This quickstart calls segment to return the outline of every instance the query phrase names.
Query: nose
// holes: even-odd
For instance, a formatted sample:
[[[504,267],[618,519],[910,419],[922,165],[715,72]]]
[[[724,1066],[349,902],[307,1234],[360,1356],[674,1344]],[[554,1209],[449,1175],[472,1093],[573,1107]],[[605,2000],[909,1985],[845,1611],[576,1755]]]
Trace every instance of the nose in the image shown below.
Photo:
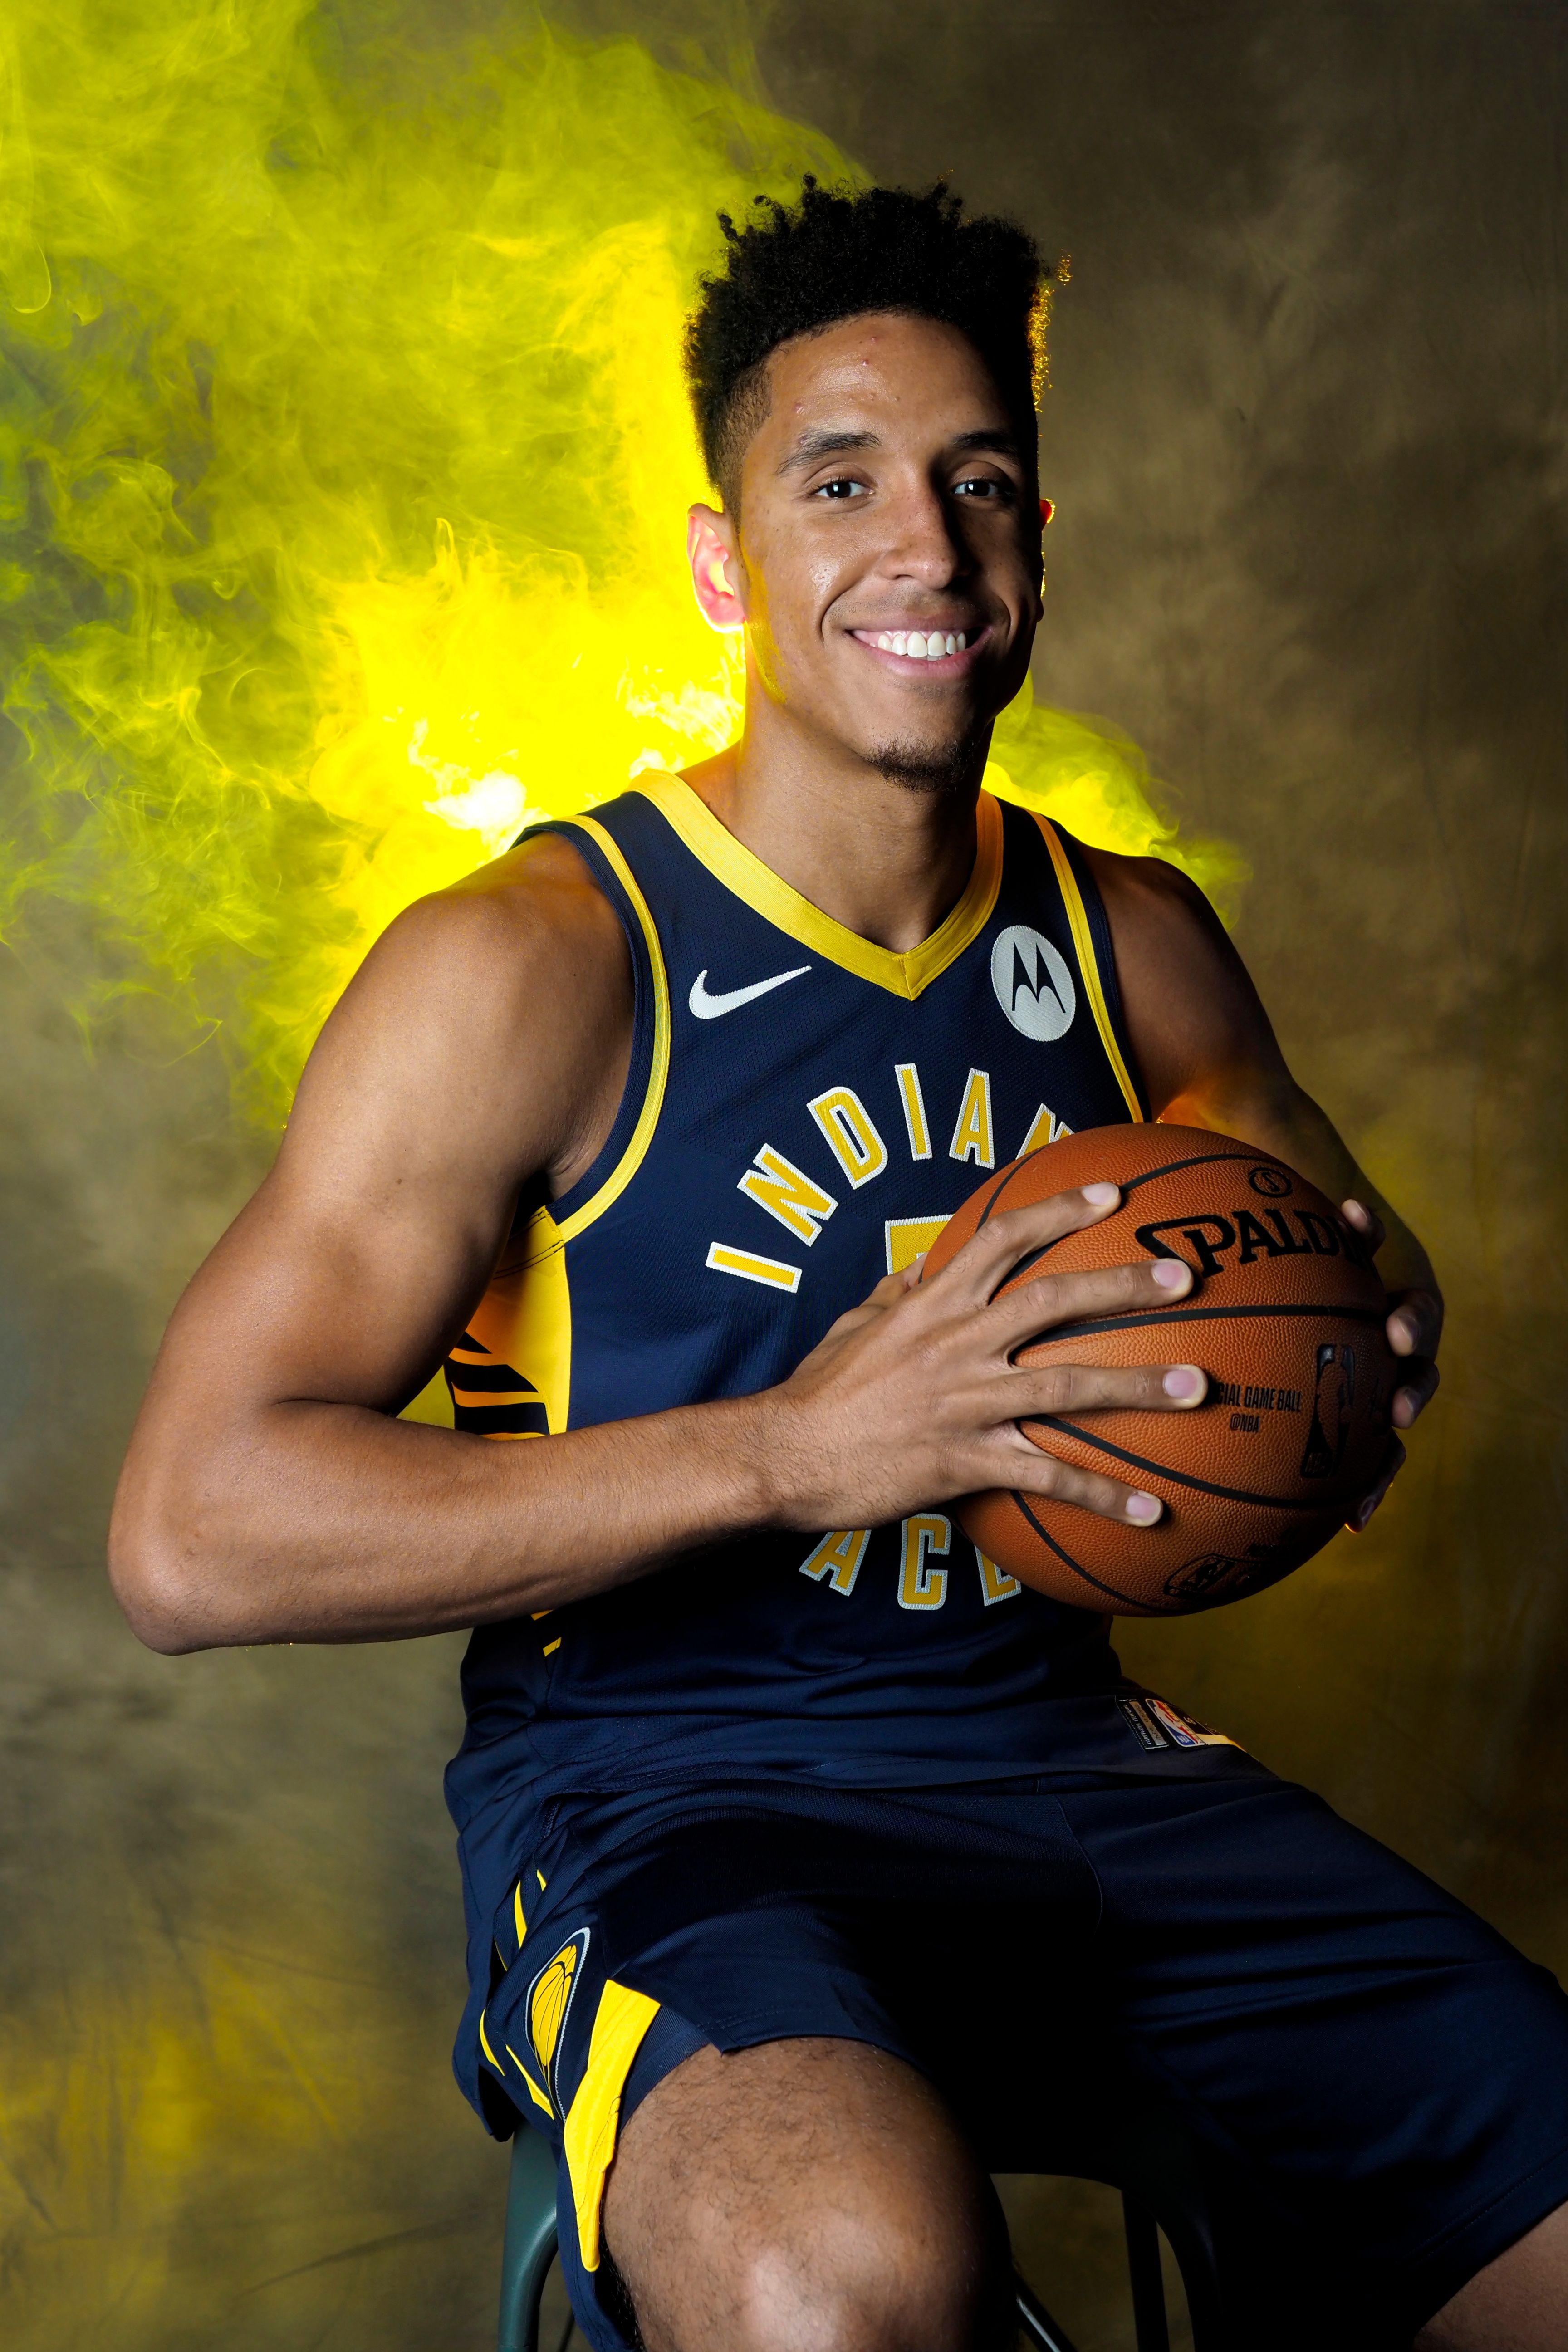
[[[888,528],[887,541],[878,568],[885,578],[912,581],[926,588],[948,587],[971,569],[969,555],[958,535],[950,504],[929,477],[912,470],[883,508]]]

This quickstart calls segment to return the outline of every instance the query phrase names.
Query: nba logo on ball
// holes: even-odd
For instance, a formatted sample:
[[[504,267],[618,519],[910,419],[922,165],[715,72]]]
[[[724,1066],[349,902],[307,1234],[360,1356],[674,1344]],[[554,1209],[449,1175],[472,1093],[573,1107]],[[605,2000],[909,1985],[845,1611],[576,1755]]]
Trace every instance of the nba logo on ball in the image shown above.
[[[992,947],[991,975],[996,998],[1011,1024],[1024,1035],[1042,1043],[1060,1038],[1071,1025],[1076,1008],[1076,991],[1070,970],[1058,950],[1038,932],[1026,926],[1010,926],[1000,932]]]

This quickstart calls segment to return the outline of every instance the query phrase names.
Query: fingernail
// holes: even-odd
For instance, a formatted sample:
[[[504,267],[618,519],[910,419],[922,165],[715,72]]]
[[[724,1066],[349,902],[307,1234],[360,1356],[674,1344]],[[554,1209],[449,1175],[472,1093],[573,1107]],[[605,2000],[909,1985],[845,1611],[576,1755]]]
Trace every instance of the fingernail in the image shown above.
[[[1361,1507],[1357,1514],[1356,1526],[1358,1532],[1365,1530],[1377,1508],[1377,1499],[1368,1499]]]
[[[1127,1517],[1138,1524],[1150,1525],[1161,1516],[1163,1507],[1158,1498],[1147,1493],[1135,1492],[1128,1497],[1125,1508]]]
[[[1194,1367],[1173,1367],[1163,1375],[1162,1385],[1164,1394],[1174,1399],[1184,1399],[1200,1394],[1205,1385],[1205,1375]]]
[[[1120,1190],[1114,1184],[1097,1182],[1083,1186],[1082,1192],[1084,1198],[1091,1206],[1100,1209],[1114,1206],[1120,1198]]]
[[[1165,1259],[1155,1262],[1152,1269],[1153,1281],[1159,1286],[1171,1290],[1185,1287],[1190,1279],[1190,1270],[1184,1261]]]

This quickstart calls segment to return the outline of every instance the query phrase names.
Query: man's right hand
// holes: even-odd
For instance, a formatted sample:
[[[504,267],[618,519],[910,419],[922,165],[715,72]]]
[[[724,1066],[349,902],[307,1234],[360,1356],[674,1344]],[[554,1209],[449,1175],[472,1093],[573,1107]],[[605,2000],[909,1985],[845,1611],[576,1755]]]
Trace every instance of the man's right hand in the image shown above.
[[[921,1280],[920,1265],[883,1280],[864,1304],[840,1318],[786,1382],[759,1400],[765,1467],[777,1481],[779,1521],[802,1529],[878,1525],[968,1493],[1001,1486],[1054,1498],[1140,1526],[1153,1525],[1163,1509],[1155,1496],[1070,1466],[1036,1446],[1016,1425],[1022,1419],[1111,1408],[1183,1412],[1203,1401],[1207,1380],[1196,1366],[1107,1367],[1065,1362],[1027,1369],[1013,1361],[1017,1350],[1061,1323],[1166,1306],[1192,1287],[1192,1270],[1178,1259],[1128,1265],[1093,1273],[1042,1274],[996,1296],[1020,1259],[1108,1215],[1121,1199],[1114,1185],[1096,1184],[992,1217],[931,1280]]]

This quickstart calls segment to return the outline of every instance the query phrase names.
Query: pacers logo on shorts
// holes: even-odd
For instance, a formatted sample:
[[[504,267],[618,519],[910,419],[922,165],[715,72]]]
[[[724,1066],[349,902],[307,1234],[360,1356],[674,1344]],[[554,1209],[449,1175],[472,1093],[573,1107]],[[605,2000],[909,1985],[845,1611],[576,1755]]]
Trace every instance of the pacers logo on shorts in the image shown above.
[[[527,2033],[552,2095],[559,2099],[555,2074],[555,2064],[592,1932],[584,1927],[558,1949],[532,1980],[526,1998]]]

